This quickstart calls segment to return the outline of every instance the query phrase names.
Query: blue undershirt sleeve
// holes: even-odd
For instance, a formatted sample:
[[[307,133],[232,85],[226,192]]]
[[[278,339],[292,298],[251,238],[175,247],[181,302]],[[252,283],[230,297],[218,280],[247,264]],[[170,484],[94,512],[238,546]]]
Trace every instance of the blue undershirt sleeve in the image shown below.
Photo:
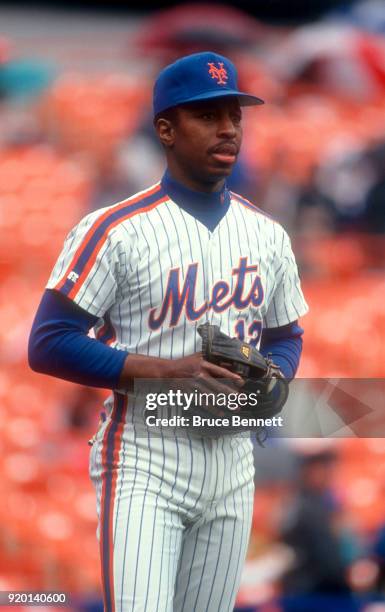
[[[297,372],[303,345],[302,337],[304,330],[299,326],[297,320],[291,324],[276,328],[267,328],[263,330],[261,342],[260,351],[265,357],[270,353],[272,361],[279,367],[281,371],[288,380],[292,380]]]
[[[96,323],[98,319],[73,303],[72,301],[54,290],[46,290],[43,296],[34,320],[29,340],[28,351],[29,366],[35,371],[64,379],[73,382],[88,386],[112,389],[118,388],[118,383],[125,359],[128,353],[108,346],[95,339],[91,338],[87,335],[89,331]]]

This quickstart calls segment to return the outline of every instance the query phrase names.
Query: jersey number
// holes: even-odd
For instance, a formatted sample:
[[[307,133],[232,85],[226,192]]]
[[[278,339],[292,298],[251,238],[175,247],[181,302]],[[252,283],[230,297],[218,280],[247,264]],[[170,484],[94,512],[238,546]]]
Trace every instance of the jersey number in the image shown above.
[[[235,326],[235,332],[239,340],[245,341],[254,347],[257,347],[260,340],[261,335],[262,331],[262,321],[254,320],[248,327],[245,334],[245,327],[246,327],[244,319],[239,319]],[[247,338],[246,336],[247,332]]]

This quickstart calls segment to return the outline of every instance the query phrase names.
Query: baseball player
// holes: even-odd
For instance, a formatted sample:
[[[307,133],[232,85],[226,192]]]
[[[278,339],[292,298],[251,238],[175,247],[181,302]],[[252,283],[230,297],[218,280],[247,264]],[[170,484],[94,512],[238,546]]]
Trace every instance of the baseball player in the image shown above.
[[[184,436],[156,435],[140,428],[145,407],[130,394],[134,379],[199,378],[215,386],[221,378],[236,386],[242,382],[239,376],[202,358],[198,326],[206,321],[218,325],[224,333],[241,338],[272,357],[287,378],[294,378],[303,344],[298,319],[307,311],[289,238],[281,226],[240,195],[230,192],[225,184],[239,153],[242,136],[242,106],[263,104],[258,97],[238,90],[236,69],[228,59],[209,51],[183,57],[161,71],[154,86],[154,125],[166,156],[167,170],[158,183],[124,201],[88,214],[69,234],[49,280],[32,329],[29,348],[30,365],[35,370],[87,385],[109,388],[113,391],[106,403],[106,417],[94,437],[90,459],[90,473],[96,489],[104,605],[106,611],[146,612],[223,612],[233,610],[247,549],[253,505],[253,452],[249,433],[203,437],[191,430]],[[96,338],[87,336],[92,327]]]

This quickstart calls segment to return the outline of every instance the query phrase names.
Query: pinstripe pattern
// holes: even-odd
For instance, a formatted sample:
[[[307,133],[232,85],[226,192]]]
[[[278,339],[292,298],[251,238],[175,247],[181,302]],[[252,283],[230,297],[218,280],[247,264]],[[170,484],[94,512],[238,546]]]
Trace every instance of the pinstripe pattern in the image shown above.
[[[100,540],[102,575],[102,580],[104,588],[104,604],[106,612],[114,612],[115,608],[115,599],[113,557],[113,542],[114,538],[113,527],[113,520],[117,472],[117,467],[119,462],[120,446],[121,439],[127,408],[127,398],[123,396],[115,395],[114,406],[111,416],[111,420],[105,432],[104,445],[102,452],[102,471],[100,475],[102,482],[101,501]]]
[[[261,320],[266,328],[286,325],[308,311],[299,284],[298,273],[288,236],[280,225],[234,198],[227,214],[212,232],[170,200],[121,221],[107,236],[92,270],[73,299],[79,306],[101,318],[108,310],[111,324],[116,333],[116,339],[111,345],[133,352],[174,358],[200,350],[195,330],[197,325],[205,320],[218,324],[227,333],[233,335],[236,323],[240,318],[244,319],[246,328],[255,320]],[[152,306],[159,312],[166,291],[170,268],[179,268],[179,283],[182,288],[188,266],[192,261],[197,263],[197,279],[193,299],[196,309],[209,299],[213,284],[224,279],[233,292],[235,281],[233,271],[238,265],[240,256],[246,256],[248,264],[257,264],[264,292],[264,302],[257,308],[251,306],[247,311],[238,309],[234,306],[218,313],[209,307],[198,321],[187,321],[183,307],[178,326],[168,326],[170,312],[159,329],[150,329],[148,322],[148,313]],[[54,269],[47,286],[51,288],[58,286],[65,270],[81,248],[81,236],[87,237],[98,218],[94,213],[90,219],[86,219],[70,237]],[[255,274],[246,274],[243,293],[250,291]]]
[[[233,335],[241,330],[247,340],[259,343],[261,326],[276,327],[289,323],[307,312],[289,239],[282,227],[240,196],[232,194],[230,207],[213,232],[170,199],[158,184],[126,201],[90,214],[70,233],[47,285],[62,291],[82,308],[100,318],[94,332],[99,340],[129,352],[171,358],[192,354],[202,346],[195,327],[207,320],[220,326],[224,332]],[[225,612],[233,609],[246,553],[251,522],[253,498],[253,465],[252,446],[248,435],[202,438],[191,432],[177,437],[153,435],[143,427],[143,407],[136,398],[116,393],[105,402],[107,418],[96,435],[90,458],[90,473],[96,491],[105,609],[112,612]]]
[[[157,186],[146,191],[145,195],[138,195],[131,199],[113,206],[102,213],[85,236],[81,244],[70,261],[69,268],[72,268],[80,277],[78,281],[68,286],[68,277],[63,277],[57,284],[56,289],[61,290],[71,298],[75,296],[78,289],[77,285],[81,286],[81,282],[86,277],[94,262],[100,249],[104,243],[109,231],[113,227],[132,215],[141,210],[152,207],[159,199],[163,193],[159,185]]]
[[[115,610],[181,611],[200,610],[214,611],[232,610],[248,541],[253,503],[253,472],[252,445],[248,436],[205,439],[194,437],[178,439],[178,444],[171,438],[137,436],[135,428],[125,428],[122,443],[124,447],[124,475],[116,487],[116,498],[114,506],[114,550]],[[92,450],[91,475],[97,491],[103,465],[99,458],[102,453],[103,438],[99,435]],[[197,469],[196,460],[205,457],[202,469]]]

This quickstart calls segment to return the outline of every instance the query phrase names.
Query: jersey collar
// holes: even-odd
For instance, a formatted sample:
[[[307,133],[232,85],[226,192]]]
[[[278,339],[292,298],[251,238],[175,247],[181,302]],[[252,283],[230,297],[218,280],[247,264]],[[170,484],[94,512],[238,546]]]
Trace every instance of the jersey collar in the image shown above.
[[[174,179],[167,169],[161,181],[163,189],[171,199],[181,208],[190,214],[207,227],[210,231],[214,230],[226,213],[230,204],[230,193],[226,185],[219,191],[210,193],[195,191],[190,189]]]

